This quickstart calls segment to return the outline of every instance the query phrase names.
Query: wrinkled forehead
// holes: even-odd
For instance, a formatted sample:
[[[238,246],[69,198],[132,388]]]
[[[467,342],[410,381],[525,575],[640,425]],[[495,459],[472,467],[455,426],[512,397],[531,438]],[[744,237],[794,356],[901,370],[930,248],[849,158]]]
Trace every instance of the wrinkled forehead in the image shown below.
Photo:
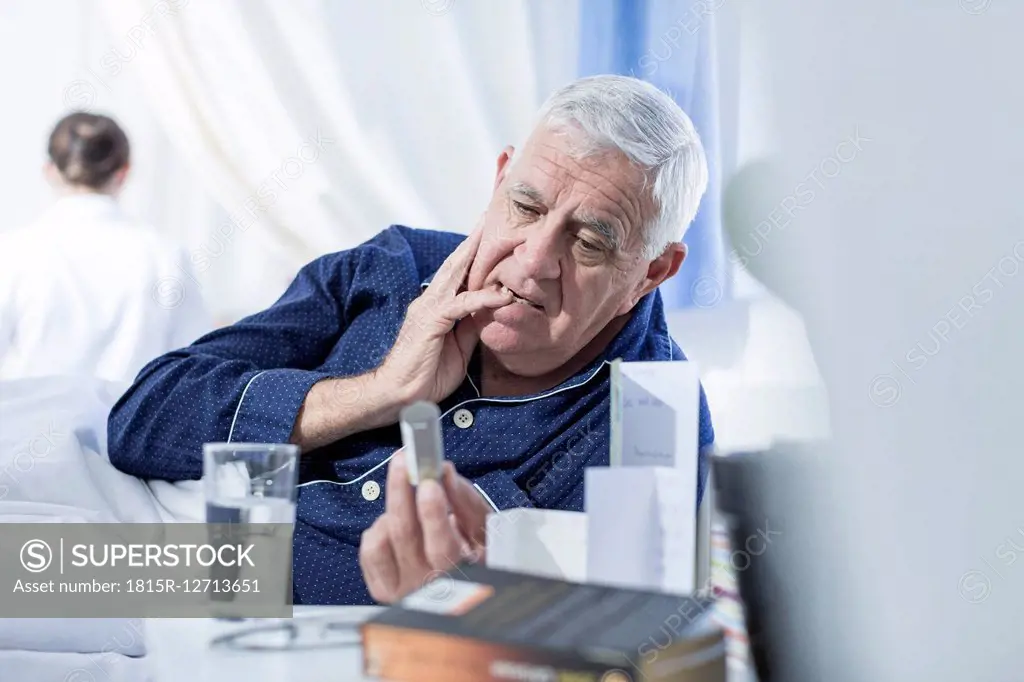
[[[550,210],[568,208],[579,223],[605,221],[622,230],[623,246],[638,244],[644,226],[652,220],[655,210],[647,174],[618,149],[600,147],[587,140],[577,131],[539,127],[532,133],[515,158],[505,187],[512,192],[532,194]]]

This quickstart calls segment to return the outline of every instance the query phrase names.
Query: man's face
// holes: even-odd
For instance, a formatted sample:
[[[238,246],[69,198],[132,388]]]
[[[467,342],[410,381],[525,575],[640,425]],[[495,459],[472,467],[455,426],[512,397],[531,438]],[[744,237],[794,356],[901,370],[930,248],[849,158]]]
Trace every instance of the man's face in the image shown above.
[[[482,343],[508,368],[523,376],[538,376],[563,365],[596,337],[611,321],[629,312],[640,298],[677,270],[686,251],[678,243],[653,262],[640,258],[644,225],[649,224],[655,210],[644,187],[645,177],[621,152],[603,152],[577,160],[570,155],[570,140],[561,134],[539,127],[511,163],[511,148],[500,156],[494,193],[484,216],[482,242],[466,283],[469,290],[507,287],[517,298],[509,305],[475,315]]]

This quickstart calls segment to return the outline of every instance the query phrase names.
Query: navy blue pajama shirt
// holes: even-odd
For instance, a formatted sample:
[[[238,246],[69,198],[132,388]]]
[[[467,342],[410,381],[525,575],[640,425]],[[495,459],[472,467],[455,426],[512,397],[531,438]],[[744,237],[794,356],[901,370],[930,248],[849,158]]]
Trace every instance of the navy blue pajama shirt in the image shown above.
[[[304,267],[280,299],[271,307],[150,362],[111,411],[108,424],[109,458],[118,469],[138,477],[174,480],[201,479],[203,442],[288,442],[301,404],[313,384],[324,379],[363,374],[379,366],[394,342],[409,305],[465,235],[392,226],[360,246],[318,258]],[[626,361],[685,360],[683,353],[669,335],[659,292],[655,290],[636,304],[629,321],[601,356],[559,386],[533,395],[503,398],[479,396],[479,353],[474,354],[462,384],[440,404],[446,457],[499,509],[525,506],[582,511],[584,467],[609,464],[609,361],[618,357]],[[294,597],[297,604],[373,604],[357,563],[360,536],[385,509],[386,461],[402,445],[398,424],[358,433],[302,455],[294,537]],[[707,481],[707,451],[715,438],[703,389],[700,407],[698,501]]]

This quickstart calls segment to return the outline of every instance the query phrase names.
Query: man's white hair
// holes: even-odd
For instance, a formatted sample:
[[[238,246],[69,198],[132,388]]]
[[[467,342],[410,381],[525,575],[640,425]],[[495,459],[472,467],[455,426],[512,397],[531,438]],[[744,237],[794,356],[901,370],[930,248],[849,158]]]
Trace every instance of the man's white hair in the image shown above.
[[[576,80],[552,94],[542,107],[538,119],[539,124],[551,129],[567,128],[582,133],[583,145],[574,152],[581,156],[613,149],[618,150],[644,171],[656,212],[653,222],[645,226],[642,256],[649,260],[661,255],[670,243],[680,241],[696,215],[700,200],[707,188],[709,175],[703,146],[692,122],[672,98],[651,84],[635,78],[613,75],[600,75]]]

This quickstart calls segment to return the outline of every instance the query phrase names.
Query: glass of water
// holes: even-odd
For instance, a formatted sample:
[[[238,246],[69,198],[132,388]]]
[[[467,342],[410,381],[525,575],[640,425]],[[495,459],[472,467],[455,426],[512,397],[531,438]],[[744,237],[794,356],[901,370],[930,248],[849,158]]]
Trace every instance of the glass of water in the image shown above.
[[[223,566],[215,562],[209,568],[209,578],[217,585],[224,585],[226,589],[210,593],[214,613],[222,618],[237,619],[237,614],[254,612],[244,608],[257,598],[269,608],[291,604],[291,539],[296,515],[297,479],[299,447],[291,444],[255,443],[208,443],[204,445],[203,487],[206,506],[206,519],[210,543],[215,547],[241,545],[257,540],[287,546],[267,560],[259,561],[258,567],[248,568],[242,565]],[[236,593],[226,588],[236,584],[241,585],[253,578],[251,584],[260,584],[259,595]]]
[[[295,523],[299,446],[290,444],[235,443],[206,443],[204,449],[203,486],[206,502],[206,523],[273,523]]]

